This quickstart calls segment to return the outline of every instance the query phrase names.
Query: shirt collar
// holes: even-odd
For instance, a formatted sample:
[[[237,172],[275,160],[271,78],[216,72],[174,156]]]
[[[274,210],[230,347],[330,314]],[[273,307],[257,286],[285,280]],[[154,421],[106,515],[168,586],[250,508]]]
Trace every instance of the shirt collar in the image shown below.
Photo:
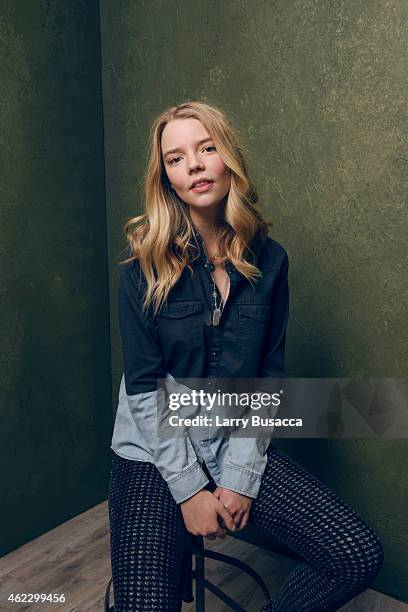
[[[193,232],[196,236],[199,247],[199,255],[197,259],[199,261],[201,261],[205,264],[209,265],[210,263],[207,257],[204,246],[204,241],[202,236],[198,230],[193,226]],[[254,251],[255,257],[254,261],[255,265],[258,259],[259,252],[257,247],[259,243],[257,239],[259,234],[259,230],[258,229],[250,241],[249,245],[252,251]],[[232,272],[236,270],[235,266],[228,259],[225,265],[228,272]]]

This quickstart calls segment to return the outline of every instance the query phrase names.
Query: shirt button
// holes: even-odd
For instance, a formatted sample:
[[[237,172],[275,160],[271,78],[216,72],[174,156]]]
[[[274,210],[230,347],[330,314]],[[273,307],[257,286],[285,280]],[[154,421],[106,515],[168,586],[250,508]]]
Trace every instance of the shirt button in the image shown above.
[[[213,271],[215,268],[214,264],[209,263],[211,264],[208,265],[208,269],[211,271]]]
[[[214,351],[212,353],[213,356],[216,356],[217,353]]]
[[[206,447],[207,446],[207,442],[203,441],[201,441],[201,446]]]

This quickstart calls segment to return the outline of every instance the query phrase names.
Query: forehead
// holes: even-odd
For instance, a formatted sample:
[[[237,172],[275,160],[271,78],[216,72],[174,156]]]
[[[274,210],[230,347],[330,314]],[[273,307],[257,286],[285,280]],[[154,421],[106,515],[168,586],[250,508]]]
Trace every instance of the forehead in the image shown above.
[[[210,134],[201,122],[197,119],[192,118],[184,119],[179,118],[171,121],[167,124],[163,130],[161,138],[161,145],[164,152],[171,148],[181,147],[186,144],[192,144],[207,137],[210,138]]]

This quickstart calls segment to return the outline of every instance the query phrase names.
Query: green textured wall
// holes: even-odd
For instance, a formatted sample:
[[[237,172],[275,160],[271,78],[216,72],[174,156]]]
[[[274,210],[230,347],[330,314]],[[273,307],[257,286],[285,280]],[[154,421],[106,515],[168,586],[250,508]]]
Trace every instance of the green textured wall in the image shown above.
[[[61,523],[106,498],[112,421],[105,204],[98,2],[52,0],[32,2],[2,0],[0,17],[1,82],[0,121],[1,142],[0,167],[1,364],[0,369],[2,474],[1,533],[1,554],[6,552]]]
[[[265,214],[276,221],[271,234],[285,245],[290,255],[291,314],[288,338],[288,375],[317,377],[346,376],[407,376],[408,328],[406,324],[407,300],[407,120],[406,107],[408,44],[407,32],[408,4],[403,0],[384,2],[365,0],[327,2],[311,0],[261,2],[247,1],[193,3],[183,0],[149,2],[101,0],[101,18],[107,202],[112,318],[113,397],[115,406],[121,369],[116,312],[116,260],[123,245],[122,225],[129,216],[142,213],[142,177],[145,161],[148,124],[162,108],[194,97],[222,105],[239,128],[252,157],[253,176],[258,186]],[[377,529],[385,545],[385,565],[372,586],[397,598],[408,600],[408,540],[405,513],[408,486],[398,473],[408,456],[406,441],[315,440],[279,441],[278,445],[316,473],[352,505]]]

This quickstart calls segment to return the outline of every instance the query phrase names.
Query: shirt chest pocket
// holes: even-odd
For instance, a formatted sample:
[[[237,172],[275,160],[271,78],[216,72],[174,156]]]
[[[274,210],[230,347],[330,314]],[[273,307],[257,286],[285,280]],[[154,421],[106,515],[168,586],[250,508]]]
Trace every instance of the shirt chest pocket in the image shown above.
[[[167,352],[178,351],[189,351],[199,346],[204,344],[203,314],[202,316],[203,306],[201,300],[179,300],[168,302],[162,309],[157,318],[159,335],[163,347]]]
[[[270,305],[266,304],[238,304],[238,340],[241,348],[246,351],[255,354],[261,353],[266,337],[270,313]]]

